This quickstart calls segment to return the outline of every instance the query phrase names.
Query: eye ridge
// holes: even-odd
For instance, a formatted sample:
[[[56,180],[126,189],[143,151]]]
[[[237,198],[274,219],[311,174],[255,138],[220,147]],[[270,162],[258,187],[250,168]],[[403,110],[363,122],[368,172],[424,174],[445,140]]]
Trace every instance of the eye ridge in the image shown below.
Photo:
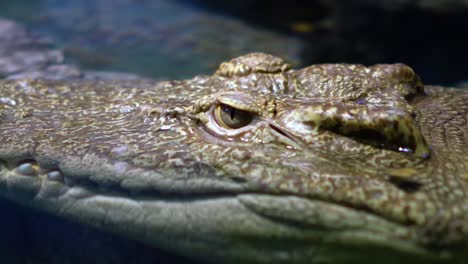
[[[225,128],[236,129],[249,125],[253,119],[253,113],[239,109],[226,104],[221,104],[216,107],[215,116],[216,114],[216,119],[219,125]]]

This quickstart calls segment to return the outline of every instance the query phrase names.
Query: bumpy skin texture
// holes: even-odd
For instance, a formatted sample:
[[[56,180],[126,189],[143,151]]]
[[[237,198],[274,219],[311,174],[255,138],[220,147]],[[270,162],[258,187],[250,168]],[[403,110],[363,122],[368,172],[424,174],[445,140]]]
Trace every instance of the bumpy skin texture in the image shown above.
[[[3,164],[0,174],[0,194],[12,200],[190,256],[211,261],[296,263],[401,262],[441,262],[462,263],[468,244],[468,202],[466,195],[468,184],[468,92],[438,87],[424,87],[414,71],[402,64],[371,66],[336,64],[315,65],[294,71],[281,59],[263,53],[253,53],[223,63],[213,76],[198,76],[190,80],[162,82],[122,81],[79,81],[59,82],[35,80],[0,81],[0,158]],[[223,110],[233,119],[248,116],[240,127],[228,128],[219,114]]]

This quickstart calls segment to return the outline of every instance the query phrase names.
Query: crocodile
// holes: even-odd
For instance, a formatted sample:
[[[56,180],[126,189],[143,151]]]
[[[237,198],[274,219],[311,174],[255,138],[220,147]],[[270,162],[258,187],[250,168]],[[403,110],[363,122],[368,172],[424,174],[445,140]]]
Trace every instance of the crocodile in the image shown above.
[[[375,263],[462,263],[468,256],[468,123],[468,91],[425,85],[411,68],[403,64],[381,64],[368,67],[355,64],[319,64],[295,70],[281,58],[262,53],[251,53],[222,63],[213,75],[175,81],[127,80],[55,80],[25,79],[0,81],[0,195],[17,203],[186,256],[210,262],[243,263]]]

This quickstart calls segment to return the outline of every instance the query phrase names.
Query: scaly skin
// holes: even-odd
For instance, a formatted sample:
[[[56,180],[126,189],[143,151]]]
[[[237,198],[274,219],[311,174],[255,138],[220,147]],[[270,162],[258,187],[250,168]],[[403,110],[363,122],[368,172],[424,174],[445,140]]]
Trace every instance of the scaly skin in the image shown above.
[[[189,256],[214,262],[251,263],[373,263],[438,262],[461,263],[468,255],[468,154],[468,92],[425,86],[408,66],[400,64],[365,67],[361,65],[334,64],[316,65],[293,71],[281,59],[261,53],[253,53],[222,64],[214,76],[200,76],[184,81],[155,82],[121,81],[57,82],[36,80],[0,81],[0,157],[3,165],[0,174],[0,194],[8,199]],[[220,116],[223,110],[229,118],[243,121],[235,128],[229,128]]]

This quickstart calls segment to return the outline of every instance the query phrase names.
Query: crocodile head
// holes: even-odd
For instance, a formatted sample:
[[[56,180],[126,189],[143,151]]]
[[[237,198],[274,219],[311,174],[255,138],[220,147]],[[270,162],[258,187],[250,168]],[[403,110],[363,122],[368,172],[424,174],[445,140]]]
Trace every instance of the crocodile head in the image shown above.
[[[397,260],[454,260],[466,254],[468,231],[468,202],[465,195],[468,185],[467,127],[468,93],[424,86],[412,69],[402,64],[371,66],[336,64],[316,65],[294,71],[281,59],[263,53],[253,53],[223,63],[213,76],[198,76],[190,80],[162,82],[130,81],[78,81],[58,82],[35,80],[1,81],[0,102],[0,194],[12,200],[87,224],[191,256],[214,261],[290,263],[376,261],[392,263]]]

